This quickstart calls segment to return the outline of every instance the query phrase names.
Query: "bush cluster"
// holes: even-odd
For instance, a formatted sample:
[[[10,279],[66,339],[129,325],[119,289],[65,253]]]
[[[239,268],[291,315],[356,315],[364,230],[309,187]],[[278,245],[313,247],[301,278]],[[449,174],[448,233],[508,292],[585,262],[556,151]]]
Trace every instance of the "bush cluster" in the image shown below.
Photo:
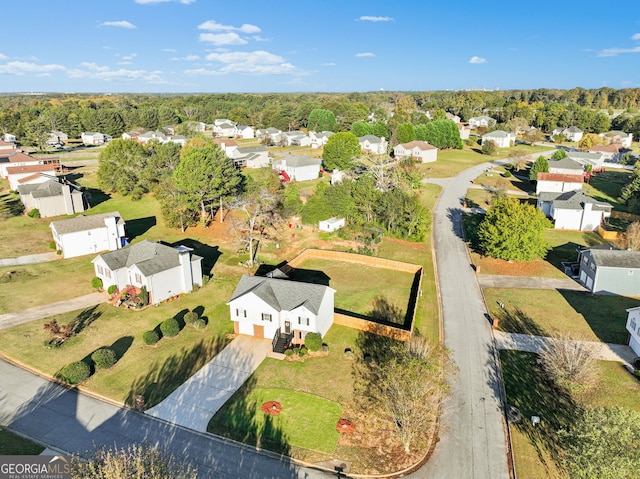
[[[103,283],[100,277],[94,277],[93,279],[92,277],[91,284],[92,288],[98,290],[102,288],[103,287]]]
[[[41,218],[41,215],[38,209],[34,208],[28,212],[28,216],[36,219]]]
[[[184,316],[184,318],[185,324],[192,325],[199,319],[199,316],[197,312],[193,311],[188,311]]]
[[[194,328],[200,330],[205,328],[207,324],[206,325],[206,321],[202,318],[198,318],[197,320],[192,323],[194,324],[192,324]]]
[[[92,353],[91,358],[93,360],[96,370],[107,369],[111,367],[115,364],[117,360],[117,356],[114,350],[109,348],[101,348]]]
[[[309,351],[316,352],[320,350],[322,346],[322,336],[318,333],[307,333],[304,340],[304,344]]]
[[[168,318],[160,324],[160,330],[164,338],[165,337],[174,337],[178,335],[180,331],[180,327],[178,321],[174,318]]]
[[[111,295],[117,290],[117,286],[115,285],[110,285],[107,290],[108,294]]]
[[[147,345],[152,345],[156,344],[159,340],[160,338],[158,334],[155,330],[150,330],[143,333],[143,342]]]
[[[78,384],[86,380],[90,376],[91,372],[89,365],[83,361],[77,361],[67,365],[63,367],[59,374],[60,379],[72,385]]]

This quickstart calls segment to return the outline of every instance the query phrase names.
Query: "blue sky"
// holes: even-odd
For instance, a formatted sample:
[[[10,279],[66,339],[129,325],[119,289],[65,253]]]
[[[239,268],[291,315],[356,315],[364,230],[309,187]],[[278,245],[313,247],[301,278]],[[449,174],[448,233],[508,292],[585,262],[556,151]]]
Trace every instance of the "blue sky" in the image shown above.
[[[636,0],[618,0],[615,4],[540,0],[536,2],[496,1],[492,2],[404,0],[388,1],[256,1],[224,2],[217,0],[22,0],[11,4],[10,15],[3,18],[4,33],[0,48],[0,92],[264,92],[410,90],[502,89],[640,87],[640,11]]]

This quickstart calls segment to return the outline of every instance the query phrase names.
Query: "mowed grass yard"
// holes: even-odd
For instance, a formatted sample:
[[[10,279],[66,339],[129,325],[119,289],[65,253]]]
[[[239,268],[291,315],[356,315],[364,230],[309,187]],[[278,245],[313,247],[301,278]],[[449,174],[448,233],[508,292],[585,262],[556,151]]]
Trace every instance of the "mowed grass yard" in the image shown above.
[[[640,305],[640,299],[618,296],[594,296],[585,292],[565,290],[519,289],[487,288],[483,290],[490,315],[499,319],[499,329],[506,332],[548,336],[558,333],[567,333],[583,337],[587,340],[621,344],[627,344],[626,320],[627,316],[626,309]],[[499,307],[500,302],[505,304],[504,310]]]
[[[559,479],[567,476],[556,466],[556,459],[563,452],[557,441],[556,430],[571,424],[578,410],[585,407],[618,406],[640,411],[640,403],[637,399],[640,392],[640,382],[635,378],[619,363],[599,361],[596,364],[596,384],[593,390],[575,397],[569,397],[556,391],[550,384],[537,364],[537,354],[515,351],[501,351],[500,355],[505,383],[508,404],[518,408],[522,416],[521,420],[510,425],[517,477],[521,479],[531,479],[548,478]],[[540,425],[532,426],[530,417],[534,415],[541,417]]]
[[[181,296],[176,300],[140,311],[126,310],[106,304],[83,310],[34,321],[2,331],[0,338],[0,353],[11,360],[52,377],[66,364],[81,360],[89,360],[91,353],[101,347],[114,347],[120,359],[112,368],[98,372],[82,384],[83,388],[119,403],[131,404],[136,395],[143,394],[149,407],[159,402],[213,357],[227,343],[226,334],[234,332],[226,304],[237,282],[239,276],[214,279],[206,286],[196,292]],[[185,327],[176,338],[163,339],[154,347],[145,346],[141,337],[145,331],[155,329],[159,323],[170,317],[176,317],[180,321],[186,311],[198,308],[207,319],[209,325],[203,330]],[[43,328],[43,324],[53,319],[65,323],[78,320],[86,324],[81,331],[58,348],[50,349],[44,345],[50,338]]]

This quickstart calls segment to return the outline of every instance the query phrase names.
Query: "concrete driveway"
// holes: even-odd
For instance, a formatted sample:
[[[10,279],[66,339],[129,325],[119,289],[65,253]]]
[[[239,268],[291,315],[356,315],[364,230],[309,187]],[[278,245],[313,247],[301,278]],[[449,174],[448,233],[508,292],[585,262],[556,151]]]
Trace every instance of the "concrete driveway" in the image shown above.
[[[207,364],[159,404],[147,410],[147,414],[187,428],[202,432],[206,431],[209,420],[249,377],[266,357],[271,348],[271,339],[261,339],[245,336],[238,336]]]

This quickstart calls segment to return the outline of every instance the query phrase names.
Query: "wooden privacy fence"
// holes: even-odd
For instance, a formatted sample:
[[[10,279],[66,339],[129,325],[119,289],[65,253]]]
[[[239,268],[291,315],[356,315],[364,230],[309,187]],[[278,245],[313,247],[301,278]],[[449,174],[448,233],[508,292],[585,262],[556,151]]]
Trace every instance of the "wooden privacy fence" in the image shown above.
[[[640,216],[624,212],[616,211],[611,211],[611,217],[613,218],[617,218],[622,219],[629,222],[640,221]]]
[[[381,258],[352,253],[327,250],[311,249],[306,249],[287,264],[294,268],[298,267],[308,260],[320,259],[345,262],[392,270],[414,274],[414,280],[411,290],[408,309],[404,326],[381,321],[371,317],[334,311],[334,323],[340,325],[401,340],[409,340],[412,333],[417,307],[418,299],[421,293],[422,267],[418,265]]]

